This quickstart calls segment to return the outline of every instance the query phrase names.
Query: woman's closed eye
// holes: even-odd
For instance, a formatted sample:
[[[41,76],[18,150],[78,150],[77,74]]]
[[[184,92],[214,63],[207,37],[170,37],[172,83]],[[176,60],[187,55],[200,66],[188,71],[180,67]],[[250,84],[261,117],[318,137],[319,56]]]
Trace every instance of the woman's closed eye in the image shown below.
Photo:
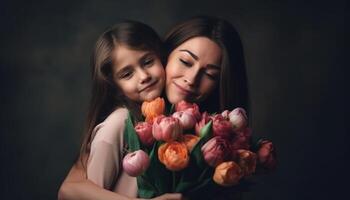
[[[215,74],[210,73],[208,72],[204,72],[204,74],[208,77],[213,80],[216,80],[218,76]]]
[[[191,67],[192,65],[192,63],[183,59],[180,58],[179,61],[184,65],[188,67]]]

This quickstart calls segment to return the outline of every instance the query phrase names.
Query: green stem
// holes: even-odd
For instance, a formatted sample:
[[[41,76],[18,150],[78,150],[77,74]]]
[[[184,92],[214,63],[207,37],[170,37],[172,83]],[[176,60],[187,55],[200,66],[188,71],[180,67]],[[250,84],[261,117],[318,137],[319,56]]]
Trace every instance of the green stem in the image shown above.
[[[203,178],[204,178],[206,173],[210,168],[208,165],[203,171],[199,177],[198,180],[198,182],[202,182]]]
[[[174,170],[172,173],[173,177],[172,190],[172,192],[175,192],[176,188],[176,175]]]

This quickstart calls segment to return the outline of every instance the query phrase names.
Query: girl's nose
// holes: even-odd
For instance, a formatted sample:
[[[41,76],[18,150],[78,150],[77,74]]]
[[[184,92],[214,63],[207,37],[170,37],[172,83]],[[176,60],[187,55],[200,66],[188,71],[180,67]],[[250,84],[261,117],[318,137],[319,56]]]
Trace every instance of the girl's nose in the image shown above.
[[[139,72],[140,83],[143,84],[148,82],[152,79],[150,75],[146,70],[142,69],[140,69]]]

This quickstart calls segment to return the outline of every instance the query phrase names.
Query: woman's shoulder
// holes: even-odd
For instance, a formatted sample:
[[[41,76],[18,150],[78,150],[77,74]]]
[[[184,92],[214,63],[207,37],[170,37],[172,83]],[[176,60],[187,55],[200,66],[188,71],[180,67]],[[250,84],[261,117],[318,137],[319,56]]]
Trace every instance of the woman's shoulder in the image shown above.
[[[112,112],[103,122],[99,124],[95,127],[93,132],[95,135],[93,142],[102,141],[112,144],[114,144],[118,141],[122,140],[125,126],[125,121],[127,118],[128,114],[128,110],[125,108],[118,108]]]

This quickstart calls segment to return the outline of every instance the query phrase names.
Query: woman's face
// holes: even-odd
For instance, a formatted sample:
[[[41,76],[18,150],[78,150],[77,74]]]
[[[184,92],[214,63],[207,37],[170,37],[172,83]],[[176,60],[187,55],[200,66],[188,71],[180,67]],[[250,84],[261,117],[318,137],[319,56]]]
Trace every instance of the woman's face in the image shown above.
[[[154,53],[147,51],[134,50],[124,45],[121,45],[116,47],[112,53],[113,63],[113,78],[118,87],[119,87],[125,96],[134,101],[138,102],[149,101],[155,98],[160,96],[162,91],[164,87],[165,78],[165,74],[164,69],[161,63],[159,58]]]
[[[166,67],[166,94],[170,103],[176,103],[182,100],[193,102],[201,102],[213,91],[218,83],[220,75],[222,51],[220,47],[213,41],[205,37],[195,37],[186,41],[172,51],[168,58],[168,61]]]

